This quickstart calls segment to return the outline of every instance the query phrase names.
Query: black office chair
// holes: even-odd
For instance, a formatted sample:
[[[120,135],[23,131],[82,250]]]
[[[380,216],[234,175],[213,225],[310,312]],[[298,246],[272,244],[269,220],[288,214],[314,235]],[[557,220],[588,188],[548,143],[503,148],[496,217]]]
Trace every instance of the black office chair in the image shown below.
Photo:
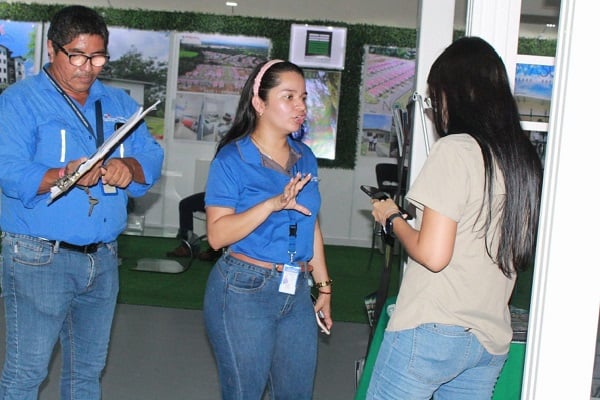
[[[399,186],[398,165],[394,163],[378,163],[375,168],[378,190],[388,193],[390,197],[395,198],[398,192]]]
[[[396,199],[399,192],[398,165],[394,163],[378,163],[375,168],[377,184],[378,189],[388,194],[391,198]],[[384,239],[382,236],[382,229],[381,225],[374,221],[373,226],[371,249],[368,264],[369,270],[371,265],[373,256],[376,246],[377,237],[382,237],[382,241]]]

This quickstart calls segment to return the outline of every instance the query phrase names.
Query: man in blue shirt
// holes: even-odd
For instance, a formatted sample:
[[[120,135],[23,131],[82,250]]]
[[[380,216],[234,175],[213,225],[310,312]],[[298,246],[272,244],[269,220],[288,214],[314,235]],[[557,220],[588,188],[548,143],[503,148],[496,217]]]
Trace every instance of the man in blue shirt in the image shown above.
[[[108,60],[108,30],[103,18],[93,10],[78,5],[61,9],[52,19],[48,34],[49,62],[41,73],[11,86],[0,97],[0,186],[2,190],[0,225],[2,232],[2,294],[4,298],[6,325],[6,357],[0,381],[0,399],[36,399],[40,384],[46,377],[48,364],[56,341],[60,338],[62,351],[61,399],[100,399],[100,377],[105,364],[118,289],[117,237],[126,227],[128,196],[142,196],[160,177],[164,151],[149,133],[144,123],[137,126],[113,151],[79,179],[76,186],[50,202],[50,189],[58,179],[75,171],[120,124],[129,118],[140,107],[124,91],[106,86],[96,80]]]

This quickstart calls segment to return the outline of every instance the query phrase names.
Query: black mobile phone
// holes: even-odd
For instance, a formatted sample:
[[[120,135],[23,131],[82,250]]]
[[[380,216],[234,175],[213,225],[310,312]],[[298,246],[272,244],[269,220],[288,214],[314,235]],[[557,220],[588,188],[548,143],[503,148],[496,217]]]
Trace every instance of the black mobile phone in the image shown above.
[[[372,186],[364,185],[359,186],[363,192],[373,199],[382,200],[386,200],[384,199],[390,198],[389,194],[381,191],[377,188]],[[414,217],[404,209],[398,205],[399,210],[402,214],[408,216],[404,219],[410,220]]]
[[[389,194],[386,193],[381,191],[377,188],[372,186],[365,185],[361,185],[360,187],[362,191],[368,195],[371,198],[379,200],[390,198]]]

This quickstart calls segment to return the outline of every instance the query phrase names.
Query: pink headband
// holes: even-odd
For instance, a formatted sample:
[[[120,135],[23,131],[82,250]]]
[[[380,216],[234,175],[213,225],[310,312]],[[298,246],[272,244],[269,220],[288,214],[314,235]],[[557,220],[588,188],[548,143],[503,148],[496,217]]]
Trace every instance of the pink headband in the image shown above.
[[[273,65],[277,63],[283,62],[284,60],[277,59],[273,59],[265,63],[261,68],[256,76],[254,80],[253,90],[253,94],[254,96],[258,96],[258,94],[260,87],[261,82],[264,75],[269,68]]]

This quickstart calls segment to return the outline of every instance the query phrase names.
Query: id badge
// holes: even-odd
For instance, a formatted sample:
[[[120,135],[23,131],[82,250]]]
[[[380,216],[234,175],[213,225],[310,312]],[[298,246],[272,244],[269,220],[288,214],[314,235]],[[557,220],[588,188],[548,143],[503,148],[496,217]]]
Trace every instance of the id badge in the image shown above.
[[[279,288],[279,292],[294,295],[296,290],[296,285],[301,269],[300,267],[295,265],[285,264],[283,267],[283,271]]]
[[[102,184],[102,190],[104,195],[116,195],[117,193],[117,188],[114,186],[106,184]]]

